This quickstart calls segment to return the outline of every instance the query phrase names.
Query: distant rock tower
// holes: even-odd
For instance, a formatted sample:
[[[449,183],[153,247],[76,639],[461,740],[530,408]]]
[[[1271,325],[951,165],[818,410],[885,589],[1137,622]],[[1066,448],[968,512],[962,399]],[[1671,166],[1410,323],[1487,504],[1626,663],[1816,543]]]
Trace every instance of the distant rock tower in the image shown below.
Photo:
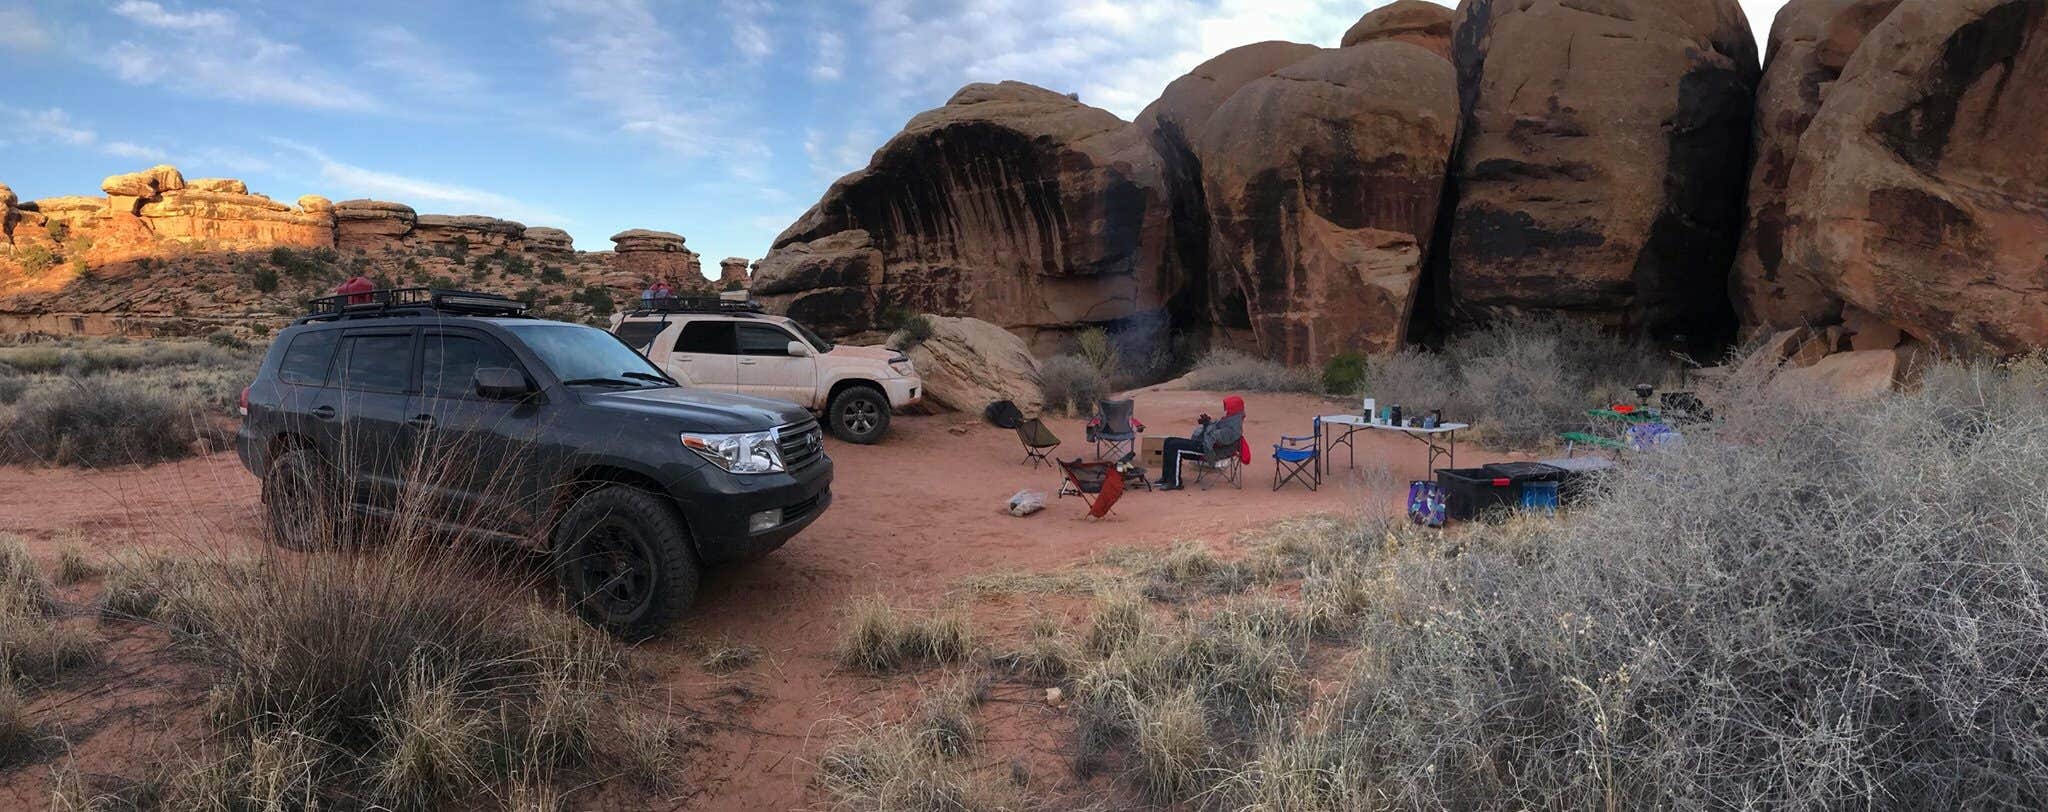
[[[749,282],[749,271],[750,261],[744,258],[730,257],[720,261],[721,274],[717,284],[721,291],[730,291],[747,289]]]
[[[700,256],[687,248],[684,237],[678,234],[644,229],[631,229],[612,236],[615,252],[612,263],[615,270],[631,276],[641,285],[663,280],[679,293],[709,293],[716,286],[702,274]]]

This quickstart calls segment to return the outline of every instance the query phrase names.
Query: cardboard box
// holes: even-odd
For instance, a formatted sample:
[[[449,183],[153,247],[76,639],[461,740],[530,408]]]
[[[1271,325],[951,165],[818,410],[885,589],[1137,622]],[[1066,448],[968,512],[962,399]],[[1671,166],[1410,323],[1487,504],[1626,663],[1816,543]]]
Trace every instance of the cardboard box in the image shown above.
[[[1148,436],[1141,438],[1139,459],[1138,464],[1155,477],[1163,468],[1163,461],[1165,437],[1154,437]]]

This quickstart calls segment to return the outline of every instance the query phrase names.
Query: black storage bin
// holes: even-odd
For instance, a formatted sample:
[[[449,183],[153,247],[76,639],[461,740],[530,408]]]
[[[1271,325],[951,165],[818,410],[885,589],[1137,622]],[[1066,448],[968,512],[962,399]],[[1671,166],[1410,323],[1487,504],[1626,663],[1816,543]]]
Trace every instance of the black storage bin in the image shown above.
[[[1497,477],[1507,477],[1518,485],[1523,482],[1562,482],[1567,474],[1564,469],[1550,464],[1535,462],[1511,462],[1490,464],[1483,466],[1484,470]]]
[[[1514,505],[1517,493],[1511,478],[1497,475],[1483,468],[1469,469],[1440,469],[1436,472],[1438,484],[1446,493],[1446,518],[1457,521],[1470,521],[1491,516],[1505,516]]]
[[[1560,503],[1568,505],[1582,502],[1597,486],[1599,480],[1616,467],[1614,460],[1598,456],[1546,460],[1541,464],[1557,469],[1560,473],[1559,481]]]

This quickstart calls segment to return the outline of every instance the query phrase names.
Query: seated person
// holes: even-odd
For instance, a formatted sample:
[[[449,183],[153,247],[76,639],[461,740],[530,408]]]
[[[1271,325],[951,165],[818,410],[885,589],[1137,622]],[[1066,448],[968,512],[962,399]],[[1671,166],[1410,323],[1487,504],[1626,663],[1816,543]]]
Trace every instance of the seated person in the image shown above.
[[[1182,488],[1181,468],[1184,461],[1190,458],[1198,462],[1220,453],[1237,454],[1243,432],[1244,402],[1241,397],[1233,395],[1223,400],[1225,415],[1221,420],[1215,420],[1206,414],[1201,415],[1198,426],[1190,438],[1169,438],[1164,441],[1164,450],[1160,482],[1162,490],[1178,490]]]

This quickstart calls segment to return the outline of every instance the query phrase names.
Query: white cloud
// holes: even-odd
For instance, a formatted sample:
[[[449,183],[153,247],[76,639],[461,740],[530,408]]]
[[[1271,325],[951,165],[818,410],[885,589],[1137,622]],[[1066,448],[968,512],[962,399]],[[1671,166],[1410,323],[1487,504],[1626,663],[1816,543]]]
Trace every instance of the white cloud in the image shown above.
[[[42,143],[97,151],[114,157],[155,163],[167,160],[167,153],[163,150],[126,141],[103,141],[95,130],[74,120],[67,111],[57,108],[38,110],[17,108],[0,104],[0,131],[8,132],[24,143]]]
[[[466,97],[482,92],[487,83],[485,77],[475,71],[457,64],[436,45],[425,41],[411,30],[399,25],[389,24],[373,27],[364,33],[359,46],[365,66],[381,72],[424,95],[444,97]]]
[[[272,138],[272,142],[313,162],[321,181],[329,188],[343,194],[388,199],[422,208],[437,206],[459,210],[454,213],[479,213],[497,217],[507,217],[533,224],[541,223],[558,224],[567,221],[562,216],[505,195],[478,189],[362,167],[337,160],[315,147],[286,139]]]
[[[843,77],[846,54],[846,44],[842,35],[832,30],[821,30],[815,35],[813,43],[817,59],[810,70],[810,76],[817,81],[826,82],[838,81]]]
[[[762,20],[772,9],[767,3],[760,0],[727,0],[725,6],[732,30],[732,42],[735,48],[749,60],[757,60],[771,54],[774,50],[773,40]]]
[[[875,130],[862,127],[853,127],[842,132],[834,139],[815,127],[806,130],[803,148],[810,163],[813,180],[822,183],[827,183],[849,173],[867,166],[874,151],[887,139]]]
[[[112,141],[104,144],[103,148],[108,154],[118,157],[155,162],[164,162],[169,156],[163,150],[144,146],[124,141]]]
[[[134,24],[137,36],[101,50],[97,60],[120,79],[136,85],[159,86],[189,94],[248,102],[273,103],[316,110],[365,111],[378,108],[374,97],[327,73],[297,45],[272,39],[246,25],[232,12],[221,10],[174,10],[148,0],[126,0],[112,7],[112,12]]]
[[[50,36],[30,10],[23,8],[0,9],[0,48],[26,52],[39,52],[50,45]]]

